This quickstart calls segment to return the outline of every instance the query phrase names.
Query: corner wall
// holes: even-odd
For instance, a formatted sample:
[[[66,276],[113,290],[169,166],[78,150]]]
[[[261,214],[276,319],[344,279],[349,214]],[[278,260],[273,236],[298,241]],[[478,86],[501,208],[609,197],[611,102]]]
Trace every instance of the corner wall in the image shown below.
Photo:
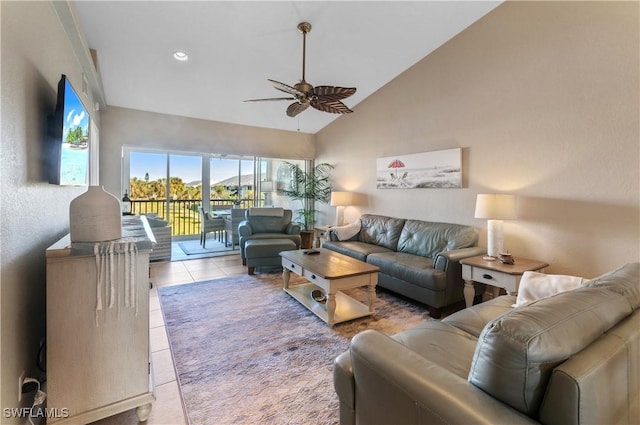
[[[33,395],[23,398],[22,404],[17,401],[17,382],[21,371],[25,370],[27,376],[41,377],[35,363],[40,341],[45,336],[46,248],[68,232],[68,208],[71,200],[85,191],[85,187],[62,187],[48,184],[44,166],[46,161],[44,145],[47,131],[47,118],[55,109],[57,85],[62,73],[66,75],[77,89],[81,88],[82,70],[51,2],[45,1],[34,2],[2,1],[0,5],[1,33],[1,119],[2,147],[0,153],[0,348],[0,408],[5,409],[31,405]],[[24,419],[5,418],[3,409],[0,423],[24,423]],[[83,98],[86,106],[93,105],[93,98]]]
[[[639,17],[639,2],[506,2],[354,108],[354,113],[340,118],[317,134],[317,160],[337,165],[333,174],[334,186],[361,194],[359,205],[345,208],[345,221],[354,221],[363,212],[474,225],[481,231],[480,245],[486,247],[486,220],[474,219],[475,194],[508,192],[518,195],[519,219],[505,223],[505,245],[514,255],[543,260],[551,264],[547,271],[593,277],[627,262],[640,261],[640,202]],[[376,189],[376,158],[458,147],[463,149],[463,189]],[[326,222],[333,222],[334,208],[324,206]]]

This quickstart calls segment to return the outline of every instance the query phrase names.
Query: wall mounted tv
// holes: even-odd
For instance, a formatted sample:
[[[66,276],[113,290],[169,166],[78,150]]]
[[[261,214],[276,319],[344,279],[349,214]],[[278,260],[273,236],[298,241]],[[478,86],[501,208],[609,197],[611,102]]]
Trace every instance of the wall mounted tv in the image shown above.
[[[49,183],[59,185],[87,185],[89,177],[89,127],[90,115],[65,75],[63,74],[58,85],[56,109],[50,127],[51,138],[49,158]]]

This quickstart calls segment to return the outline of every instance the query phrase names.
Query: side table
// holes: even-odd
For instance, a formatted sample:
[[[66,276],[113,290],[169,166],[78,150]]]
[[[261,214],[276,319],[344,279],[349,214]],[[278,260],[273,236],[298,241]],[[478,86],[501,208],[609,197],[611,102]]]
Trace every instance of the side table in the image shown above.
[[[535,271],[542,272],[549,264],[540,261],[516,257],[514,264],[503,264],[499,260],[489,261],[483,259],[483,256],[476,256],[467,258],[460,260],[462,267],[462,276],[465,282],[464,293],[465,302],[467,308],[472,306],[475,295],[475,291],[474,282],[484,283],[493,286],[495,296],[499,292],[500,288],[504,288],[509,295],[516,295],[522,275],[526,271]]]
[[[314,225],[315,237],[315,245],[318,249],[322,247],[322,242],[328,239],[328,233],[331,228],[331,226],[326,225],[324,226],[320,225],[316,225],[315,227]]]

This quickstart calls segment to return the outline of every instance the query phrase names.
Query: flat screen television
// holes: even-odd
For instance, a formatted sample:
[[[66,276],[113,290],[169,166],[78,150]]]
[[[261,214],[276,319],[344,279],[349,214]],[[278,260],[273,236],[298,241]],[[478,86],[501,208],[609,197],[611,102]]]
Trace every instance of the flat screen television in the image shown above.
[[[49,160],[49,183],[59,185],[88,185],[89,177],[89,127],[90,115],[67,78],[63,73],[58,85],[56,109],[52,119],[50,131],[51,137]]]

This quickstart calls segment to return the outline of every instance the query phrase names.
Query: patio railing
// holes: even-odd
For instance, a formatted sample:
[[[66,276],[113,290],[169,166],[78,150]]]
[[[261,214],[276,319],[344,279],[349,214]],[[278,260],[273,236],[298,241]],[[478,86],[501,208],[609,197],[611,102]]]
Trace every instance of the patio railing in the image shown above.
[[[196,235],[200,233],[200,219],[198,211],[198,206],[202,204],[202,199],[188,199],[184,200],[170,200],[167,204],[167,200],[131,200],[131,213],[138,215],[157,215],[158,217],[168,221],[172,229],[172,236],[192,235]],[[230,210],[234,205],[235,199],[210,199],[210,210],[228,207]],[[254,199],[241,199],[238,208],[249,208],[254,206]]]

